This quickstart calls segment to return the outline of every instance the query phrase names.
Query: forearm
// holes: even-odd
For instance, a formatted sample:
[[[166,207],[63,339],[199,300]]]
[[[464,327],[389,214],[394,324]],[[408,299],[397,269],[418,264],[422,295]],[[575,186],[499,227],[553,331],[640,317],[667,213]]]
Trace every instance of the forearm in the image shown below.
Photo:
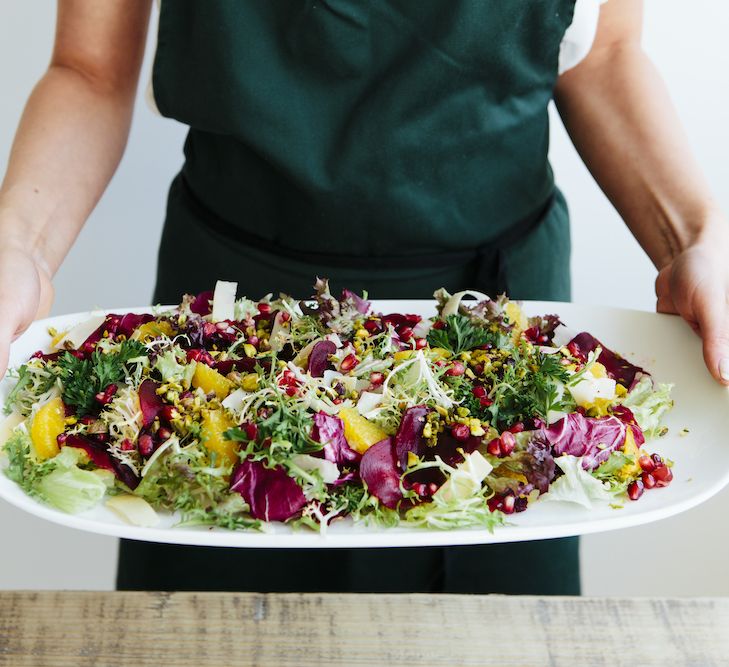
[[[556,92],[556,102],[566,127],[578,151],[598,183],[625,221],[638,241],[658,268],[665,266],[681,251],[704,235],[713,233],[714,221],[721,219],[721,215],[697,164],[693,158],[684,132],[660,75],[638,44],[628,44],[615,48],[605,48],[591,55],[587,62],[561,76]]]
[[[127,89],[116,90],[93,81],[78,70],[66,66],[52,65],[36,87],[29,99],[17,132],[3,184],[0,190],[0,237],[6,245],[15,244],[34,254],[50,273],[55,272],[111,178],[123,153],[129,130],[135,91]]]

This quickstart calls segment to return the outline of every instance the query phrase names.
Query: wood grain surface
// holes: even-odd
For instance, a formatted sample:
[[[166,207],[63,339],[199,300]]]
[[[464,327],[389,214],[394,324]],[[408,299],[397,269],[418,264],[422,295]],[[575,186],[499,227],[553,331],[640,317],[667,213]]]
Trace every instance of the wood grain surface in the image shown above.
[[[711,667],[729,664],[729,599],[616,599],[435,595],[337,595],[191,593],[67,592],[0,592],[0,665],[41,667],[132,666],[206,666],[249,665],[272,667],[403,665],[425,667],[432,665],[527,666],[671,666]]]

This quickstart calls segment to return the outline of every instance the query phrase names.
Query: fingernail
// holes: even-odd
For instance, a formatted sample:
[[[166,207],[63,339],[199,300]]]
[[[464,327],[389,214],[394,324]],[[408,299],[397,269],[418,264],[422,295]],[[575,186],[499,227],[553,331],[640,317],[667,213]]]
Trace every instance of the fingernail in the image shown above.
[[[725,358],[720,359],[719,366],[719,371],[721,379],[725,381],[729,382],[729,358]]]

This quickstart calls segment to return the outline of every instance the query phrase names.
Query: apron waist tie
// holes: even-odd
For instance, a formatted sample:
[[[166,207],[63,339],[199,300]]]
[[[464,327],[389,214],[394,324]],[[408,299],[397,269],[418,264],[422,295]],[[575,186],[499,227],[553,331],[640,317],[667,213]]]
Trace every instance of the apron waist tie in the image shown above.
[[[245,233],[245,245],[266,253],[304,263],[310,263],[337,268],[357,268],[371,270],[395,268],[444,268],[476,263],[475,286],[495,284],[498,295],[508,291],[508,274],[505,250],[536,229],[548,213],[555,199],[554,187],[546,200],[536,209],[494,240],[476,246],[472,249],[413,255],[364,256],[310,252],[286,247],[249,232]],[[198,199],[181,172],[176,178],[183,196],[200,221],[211,230],[226,238],[241,241],[241,229],[234,224],[215,215]]]

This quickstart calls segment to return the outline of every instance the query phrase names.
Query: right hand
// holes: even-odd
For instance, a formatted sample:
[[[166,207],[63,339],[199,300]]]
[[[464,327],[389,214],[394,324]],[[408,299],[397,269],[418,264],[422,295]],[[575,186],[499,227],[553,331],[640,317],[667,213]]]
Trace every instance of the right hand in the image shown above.
[[[12,245],[0,247],[0,379],[4,376],[7,367],[10,344],[36,319],[48,315],[53,299],[54,292],[48,270],[25,249]]]

